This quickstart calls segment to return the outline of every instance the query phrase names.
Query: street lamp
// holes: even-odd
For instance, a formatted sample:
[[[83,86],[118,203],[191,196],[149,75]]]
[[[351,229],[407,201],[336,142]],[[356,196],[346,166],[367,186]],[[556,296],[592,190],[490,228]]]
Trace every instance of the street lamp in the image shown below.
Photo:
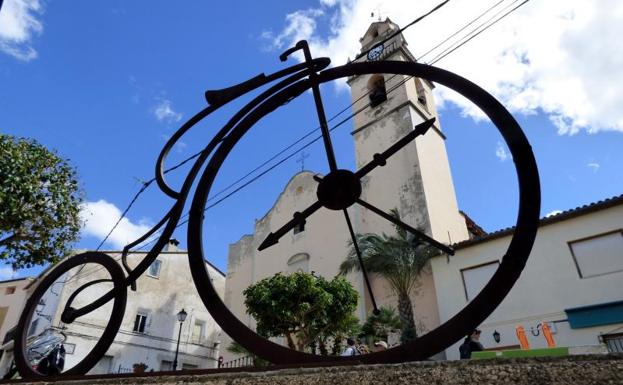
[[[183,309],[177,314],[177,318],[180,323],[178,337],[176,350],[175,357],[173,363],[173,371],[177,370],[177,363],[179,348],[180,341],[181,335],[182,325],[185,320],[187,316],[187,313]]]

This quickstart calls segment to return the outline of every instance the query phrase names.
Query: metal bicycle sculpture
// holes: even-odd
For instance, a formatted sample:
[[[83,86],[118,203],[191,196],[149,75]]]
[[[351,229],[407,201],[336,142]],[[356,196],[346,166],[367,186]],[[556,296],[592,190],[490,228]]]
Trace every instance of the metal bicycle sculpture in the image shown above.
[[[317,355],[292,350],[261,337],[239,320],[226,306],[213,286],[204,262],[202,243],[203,212],[214,180],[228,154],[253,125],[268,114],[308,90],[312,90],[330,170],[324,178],[318,178],[317,194],[318,200],[306,209],[293,215],[292,219],[265,239],[259,249],[268,248],[294,227],[322,208],[343,211],[351,238],[356,243],[353,227],[346,209],[355,204],[370,206],[383,216],[381,211],[361,200],[361,178],[390,160],[393,155],[432,126],[434,119],[426,121],[388,148],[376,154],[370,162],[355,172],[338,168],[319,90],[321,84],[340,78],[385,73],[423,78],[449,87],[469,99],[489,117],[503,137],[513,157],[519,184],[519,208],[513,237],[498,269],[484,289],[462,310],[444,324],[415,340],[384,351],[358,356],[357,360],[365,363],[402,362],[428,358],[459,340],[487,318],[506,296],[524,268],[536,235],[540,205],[540,192],[538,172],[531,147],[517,122],[497,100],[478,86],[453,73],[427,65],[399,61],[357,62],[329,69],[330,58],[312,58],[306,41],[301,41],[280,56],[281,62],[296,51],[303,50],[305,61],[269,75],[262,74],[230,88],[214,91],[207,91],[205,95],[209,105],[186,122],[168,141],[159,155],[156,166],[156,180],[159,188],[176,202],[160,222],[139,239],[125,247],[122,254],[123,269],[112,257],[100,252],[86,252],[72,257],[55,266],[41,281],[27,302],[14,336],[16,364],[22,377],[42,376],[29,354],[29,339],[27,334],[38,304],[46,291],[57,279],[78,266],[89,263],[98,265],[110,275],[109,279],[91,281],[78,288],[61,307],[61,321],[69,325],[112,301],[110,318],[99,340],[82,360],[62,374],[84,374],[102,358],[118,332],[124,315],[128,286],[134,287],[136,281],[149,267],[163,249],[178,224],[193,185],[199,177],[191,202],[187,241],[189,262],[194,283],[203,302],[212,316],[225,332],[249,351],[275,364],[289,364],[331,361],[353,358]],[[179,191],[171,187],[164,178],[163,165],[169,150],[189,129],[216,110],[246,93],[273,82],[277,82],[239,110],[205,147],[192,166]],[[90,304],[77,308],[72,307],[75,296],[103,280],[113,287]],[[154,246],[134,268],[130,268],[126,258],[130,250],[156,233],[160,228],[162,232]],[[402,222],[397,222],[415,237],[451,254],[453,250]]]

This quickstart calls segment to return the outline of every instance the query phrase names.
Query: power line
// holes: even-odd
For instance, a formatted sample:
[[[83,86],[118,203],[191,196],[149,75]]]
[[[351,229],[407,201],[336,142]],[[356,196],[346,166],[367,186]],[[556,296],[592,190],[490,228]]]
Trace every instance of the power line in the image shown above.
[[[489,12],[500,4],[506,0],[500,0],[495,4],[490,7],[475,18],[467,24],[458,30],[424,53],[418,58],[418,62],[422,57],[424,57],[436,49],[464,30],[475,22],[480,18]]]
[[[507,12],[487,26],[479,31],[475,33],[450,50],[442,54],[438,55],[434,58],[432,60],[429,64],[433,65],[467,43],[494,25],[498,22],[506,17],[530,1],[531,0],[524,0],[524,1]],[[515,0],[511,5],[515,3],[520,0]],[[491,20],[490,18],[487,22]]]

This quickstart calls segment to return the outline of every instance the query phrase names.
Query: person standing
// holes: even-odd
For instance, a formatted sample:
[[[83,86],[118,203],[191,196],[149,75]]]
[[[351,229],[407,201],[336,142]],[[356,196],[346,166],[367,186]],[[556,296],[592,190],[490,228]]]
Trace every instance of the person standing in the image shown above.
[[[479,341],[481,330],[475,329],[472,333],[465,338],[464,342],[460,345],[459,350],[461,359],[467,359],[471,358],[472,352],[477,351],[483,351],[484,349],[483,345]]]
[[[388,349],[388,345],[387,342],[380,340],[382,341],[376,341],[374,344],[374,351],[376,352],[386,350]]]
[[[351,338],[347,338],[347,345],[346,349],[342,352],[341,356],[353,356],[358,354],[358,352],[356,346],[355,340]]]

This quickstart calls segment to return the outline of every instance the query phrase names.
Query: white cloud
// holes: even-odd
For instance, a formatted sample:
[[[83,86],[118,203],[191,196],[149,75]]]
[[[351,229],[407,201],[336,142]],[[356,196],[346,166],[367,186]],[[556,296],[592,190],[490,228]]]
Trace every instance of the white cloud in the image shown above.
[[[586,166],[592,169],[593,172],[595,173],[599,170],[600,166],[601,165],[595,162],[589,162]]]
[[[104,200],[100,200],[95,202],[86,202],[83,206],[80,214],[85,223],[81,233],[86,236],[91,236],[102,239],[108,234],[121,215],[121,210],[113,204]],[[107,242],[115,247],[120,249],[129,243],[137,239],[149,230],[152,226],[147,220],[143,219],[137,223],[133,223],[127,218],[123,218],[115,230],[109,237]]]
[[[33,35],[41,33],[43,29],[42,23],[36,18],[44,11],[39,0],[5,0],[0,11],[0,50],[20,60],[29,61],[37,57],[37,52],[30,44]]]
[[[470,79],[494,95],[514,113],[532,114],[543,111],[562,134],[573,134],[583,130],[593,133],[606,130],[623,131],[623,112],[618,101],[623,100],[623,88],[618,85],[623,77],[623,39],[619,38],[623,19],[623,2],[616,0],[570,0],[562,2],[533,0],[436,64]],[[319,0],[317,8],[297,11],[286,16],[286,25],[279,34],[268,33],[263,36],[270,39],[274,47],[288,46],[300,39],[308,39],[314,56],[330,56],[336,65],[343,64],[358,53],[359,47],[358,41],[371,22],[370,13],[378,8],[378,0]],[[498,1],[484,1],[454,0],[405,32],[411,50],[417,58]],[[427,0],[408,2],[401,0],[385,0],[380,13],[402,26],[434,7],[440,0]],[[461,96],[442,88],[437,91],[438,103],[451,102],[460,106],[465,114],[477,119],[483,116]],[[420,61],[427,62],[435,57],[433,52]],[[511,0],[506,0],[500,7],[511,7]],[[330,31],[321,36],[317,31]]]
[[[0,268],[0,281],[5,280],[13,279],[15,276],[15,272],[12,268],[11,266],[6,265],[1,267]]]
[[[564,211],[560,210],[554,210],[550,212],[545,215],[545,217],[549,217],[557,215],[562,213]]]
[[[154,114],[158,121],[162,122],[173,123],[178,122],[182,119],[182,114],[173,110],[171,106],[171,101],[167,99],[162,99],[154,108]]]
[[[501,162],[511,159],[511,156],[509,152],[507,152],[503,144],[501,144],[503,143],[498,141],[495,153],[495,154]]]

